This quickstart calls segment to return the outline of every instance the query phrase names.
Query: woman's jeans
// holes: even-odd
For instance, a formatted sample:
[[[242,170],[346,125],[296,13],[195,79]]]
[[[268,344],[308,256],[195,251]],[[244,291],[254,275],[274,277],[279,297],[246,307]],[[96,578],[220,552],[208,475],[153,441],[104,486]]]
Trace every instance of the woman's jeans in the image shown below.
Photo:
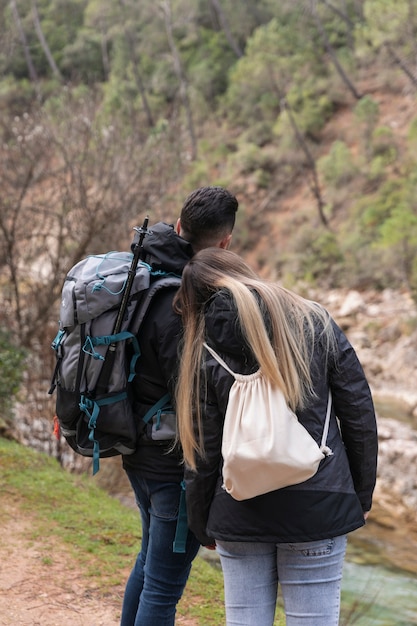
[[[188,532],[185,553],[173,553],[173,544],[176,531],[181,489],[181,485],[177,483],[167,483],[141,478],[133,472],[127,471],[141,515],[142,523],[142,542],[141,549],[127,583],[123,601],[121,626],[174,626],[177,603],[181,597],[190,572],[192,562],[198,551],[200,545],[192,533]]]
[[[278,544],[233,542],[216,541],[217,550],[220,556],[224,579],[227,626],[273,626],[279,582],[283,596],[286,619],[286,626],[337,626],[339,622],[341,579],[346,547],[346,535],[334,538],[311,542]]]

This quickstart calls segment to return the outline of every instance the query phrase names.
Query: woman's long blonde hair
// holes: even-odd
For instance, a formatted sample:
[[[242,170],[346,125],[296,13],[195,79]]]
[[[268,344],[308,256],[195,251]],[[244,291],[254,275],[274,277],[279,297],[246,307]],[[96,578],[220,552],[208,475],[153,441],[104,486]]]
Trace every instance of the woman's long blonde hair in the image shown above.
[[[205,306],[212,295],[221,290],[229,292],[233,300],[242,334],[266,378],[282,390],[289,405],[293,410],[305,407],[307,398],[313,394],[311,372],[311,361],[318,327],[326,341],[328,349],[332,349],[334,339],[330,319],[326,311],[316,303],[307,300],[275,283],[260,279],[240,257],[231,251],[218,248],[207,248],[196,254],[184,269],[181,286],[175,299],[175,308],[182,315],[184,330],[178,380],[176,388],[176,407],[178,418],[179,437],[183,450],[184,460],[189,467],[196,469],[196,454],[204,456],[200,402],[201,374],[205,336]],[[269,334],[264,318],[268,318]]]

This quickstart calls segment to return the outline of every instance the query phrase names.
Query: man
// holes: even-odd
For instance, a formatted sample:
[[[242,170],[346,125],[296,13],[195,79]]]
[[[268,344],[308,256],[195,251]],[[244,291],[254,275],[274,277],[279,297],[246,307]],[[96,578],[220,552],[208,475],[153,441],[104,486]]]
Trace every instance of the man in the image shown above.
[[[140,434],[137,450],[134,454],[123,457],[123,465],[132,486],[142,519],[142,546],[126,585],[122,609],[121,626],[174,626],[176,606],[183,592],[192,564],[200,545],[192,533],[188,531],[184,552],[174,552],[173,545],[176,535],[183,476],[182,454],[178,446],[174,446],[175,428],[175,414],[168,409],[156,414],[146,428],[142,419],[149,409],[168,392],[173,392],[179,341],[181,333],[181,319],[171,308],[176,289],[165,288],[156,294],[138,336],[141,352],[134,385],[134,407]],[[190,258],[202,248],[211,247],[227,248],[231,240],[238,203],[235,197],[222,187],[203,187],[192,192],[185,201],[175,228],[163,223],[152,226],[144,242],[145,260],[155,272],[161,271],[179,275]]]

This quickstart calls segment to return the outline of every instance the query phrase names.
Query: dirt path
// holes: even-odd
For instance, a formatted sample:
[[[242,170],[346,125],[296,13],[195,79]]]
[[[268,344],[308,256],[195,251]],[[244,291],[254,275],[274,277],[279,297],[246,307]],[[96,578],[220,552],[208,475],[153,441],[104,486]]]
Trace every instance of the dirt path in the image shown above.
[[[23,518],[21,512],[2,509],[0,523],[0,626],[118,626],[123,589],[119,587],[113,588],[111,595],[105,596],[93,586],[92,582],[85,573],[78,570],[65,547],[51,536],[45,544],[40,540],[31,540],[31,516]],[[176,623],[180,626],[198,626],[197,621],[178,616]]]
[[[65,547],[58,545],[54,538],[48,537],[47,547],[41,540],[31,541],[31,519],[22,519],[21,515],[14,515],[11,511],[1,526],[0,545],[0,625],[5,626],[62,626],[114,626],[118,624],[121,590],[114,590],[118,597],[106,598],[98,597],[88,580],[74,568],[74,564]]]

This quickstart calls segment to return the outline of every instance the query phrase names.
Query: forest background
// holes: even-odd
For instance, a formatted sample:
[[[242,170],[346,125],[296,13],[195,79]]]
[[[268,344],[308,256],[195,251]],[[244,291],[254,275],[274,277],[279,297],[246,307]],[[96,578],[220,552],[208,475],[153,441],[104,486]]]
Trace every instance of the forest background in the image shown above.
[[[54,363],[50,343],[56,332],[62,283],[68,268],[88,254],[129,248],[135,227],[149,214],[150,222],[175,220],[189,191],[202,185],[225,185],[241,202],[232,249],[244,256],[259,272],[305,294],[314,289],[400,290],[409,292],[417,303],[417,5],[412,0],[107,0],[0,0],[0,356],[1,360],[0,401],[3,415],[24,374],[25,401],[35,417],[52,411],[45,394]]]

